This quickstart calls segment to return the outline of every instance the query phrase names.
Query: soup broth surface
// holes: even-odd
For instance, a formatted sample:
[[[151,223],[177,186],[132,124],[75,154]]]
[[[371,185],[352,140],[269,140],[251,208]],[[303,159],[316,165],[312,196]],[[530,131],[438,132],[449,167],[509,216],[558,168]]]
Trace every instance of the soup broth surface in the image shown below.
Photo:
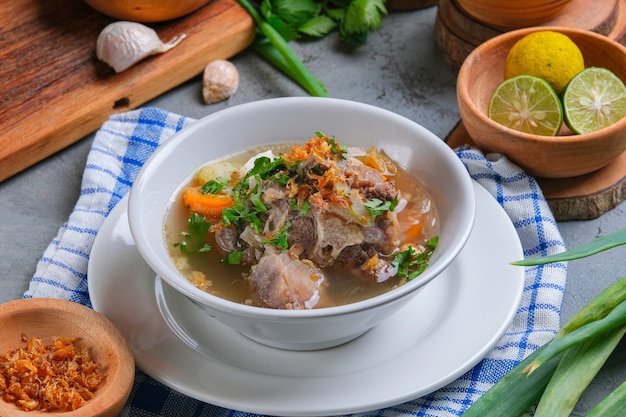
[[[277,223],[287,242],[295,233],[295,225],[303,222],[302,217],[307,217],[306,224],[313,224],[318,244],[323,236],[337,233],[336,239],[354,239],[353,236],[365,236],[365,242],[346,246],[338,256],[332,255],[327,259],[320,256],[333,251],[326,242],[319,247],[308,241],[304,232],[306,245],[299,243],[286,248],[275,247],[273,242],[281,240],[276,233],[266,240],[256,237],[259,248],[252,252],[244,241],[242,248],[248,249],[246,253],[255,253],[257,257],[254,262],[236,264],[225,262],[230,252],[224,248],[226,230],[241,233],[245,224],[225,226],[221,217],[196,216],[211,224],[211,231],[203,234],[202,243],[204,250],[181,250],[181,242],[191,241],[189,222],[194,212],[183,196],[183,190],[200,187],[217,178],[229,180],[226,190],[236,184],[259,156],[267,156],[271,160],[284,155],[294,156],[294,148],[303,145],[283,144],[250,149],[222,160],[209,162],[197,171],[189,183],[183,185],[170,209],[165,221],[164,236],[172,262],[197,287],[214,295],[239,303],[272,308],[320,308],[353,303],[385,293],[407,282],[411,277],[397,273],[402,267],[397,258],[399,254],[412,250],[413,258],[423,252],[427,260],[434,248],[439,231],[439,219],[433,201],[419,181],[380,151],[341,147],[334,139],[323,136],[330,144],[345,153],[335,161],[340,166],[353,158],[360,171],[359,176],[378,175],[381,180],[376,185],[385,186],[396,194],[394,199],[373,198],[371,194],[358,200],[354,189],[332,195],[351,195],[347,203],[342,202],[339,210],[348,210],[356,220],[352,221],[344,214],[325,217],[326,229],[321,228],[322,220],[315,216],[317,206],[315,195],[299,200],[296,195],[289,198],[290,208],[285,209],[292,217],[285,223],[283,215],[271,215],[263,230],[267,231],[269,223]],[[275,276],[282,276],[283,270],[275,271],[277,260],[288,260],[284,281],[289,281],[295,272],[307,274],[314,283],[305,282],[303,291],[293,287],[300,284],[273,282]],[[306,300],[273,304],[278,293],[296,294],[311,289],[314,295]],[[282,196],[283,189],[271,185],[258,195],[265,201],[280,203],[280,199],[271,200],[272,192]],[[266,268],[260,279],[262,284],[250,281],[251,270],[259,271]],[[388,236],[385,244],[371,243],[373,236],[393,234],[393,239]],[[322,174],[323,170],[311,163],[300,166],[309,166],[313,176]],[[346,223],[349,231],[327,226]],[[378,215],[366,206],[378,204]],[[297,180],[292,180],[290,189],[295,190]],[[329,146],[318,141],[315,146]],[[314,207],[306,212],[311,201]],[[311,159],[324,166],[316,157]],[[263,259],[269,252],[271,259]],[[265,221],[264,213],[258,216]],[[297,189],[301,195],[303,186]]]

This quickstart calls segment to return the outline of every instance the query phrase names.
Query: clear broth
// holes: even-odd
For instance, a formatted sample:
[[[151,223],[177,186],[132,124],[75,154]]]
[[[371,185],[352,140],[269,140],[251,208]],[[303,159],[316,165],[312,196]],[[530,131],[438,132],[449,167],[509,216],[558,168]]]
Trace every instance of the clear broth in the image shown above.
[[[206,242],[213,248],[209,253],[182,254],[175,244],[180,241],[179,232],[186,230],[189,214],[183,203],[179,192],[167,216],[164,229],[166,244],[172,261],[185,277],[195,285],[209,293],[234,302],[249,304],[252,297],[250,291],[241,275],[249,271],[250,265],[232,265],[221,262],[223,255],[215,241],[212,232]],[[355,276],[342,269],[331,268],[322,269],[325,277],[323,298],[315,308],[331,307],[361,301],[387,292],[405,283],[406,279],[395,276],[381,282],[371,282]],[[397,214],[400,224],[416,223],[414,216],[419,218],[421,237],[417,242],[413,239],[413,243],[423,243],[439,234],[439,220],[436,208],[431,198],[418,180],[392,161],[397,170],[397,174],[394,178],[396,187],[408,202],[402,211]],[[225,159],[206,163],[228,162],[240,167],[252,157],[271,148],[275,155],[288,152],[294,144],[258,147]],[[196,185],[193,180],[181,187]],[[419,216],[411,215],[419,212]],[[408,242],[403,241],[400,246]]]

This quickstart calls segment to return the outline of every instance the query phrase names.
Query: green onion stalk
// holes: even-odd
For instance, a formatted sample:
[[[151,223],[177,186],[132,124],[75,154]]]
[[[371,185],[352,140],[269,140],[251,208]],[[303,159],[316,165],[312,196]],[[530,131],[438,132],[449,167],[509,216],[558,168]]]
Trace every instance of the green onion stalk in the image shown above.
[[[569,416],[578,400],[622,339],[626,331],[626,276],[606,288],[578,311],[560,330],[554,338],[532,353],[504,376],[488,390],[464,413],[462,417],[521,417],[537,404],[535,415],[549,417]],[[512,262],[513,265],[532,266],[576,260],[622,245],[626,244],[626,227],[608,235],[593,240],[577,248],[554,255]],[[626,415],[626,381],[589,411],[586,417],[611,417]]]
[[[259,54],[278,69],[297,83],[311,95],[319,97],[328,97],[328,93],[323,83],[312,74],[285,40],[260,14],[252,4],[247,0],[238,0],[238,2],[251,16],[255,22],[258,29],[258,32],[252,46]]]

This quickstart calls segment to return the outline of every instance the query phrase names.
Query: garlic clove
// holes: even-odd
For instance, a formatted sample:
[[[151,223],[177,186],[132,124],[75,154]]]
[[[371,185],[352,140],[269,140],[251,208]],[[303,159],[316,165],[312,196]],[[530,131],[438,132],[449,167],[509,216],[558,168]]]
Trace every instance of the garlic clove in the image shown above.
[[[98,59],[108,64],[118,73],[127,69],[148,56],[165,52],[177,45],[185,38],[184,34],[175,38],[170,41],[165,43],[161,41],[156,31],[140,23],[127,21],[117,21],[106,26],[98,36],[96,47],[96,54]]]
[[[234,95],[238,88],[239,82],[239,74],[237,68],[230,61],[224,60],[217,60],[208,64],[205,68],[203,75],[202,92],[205,103],[210,104],[224,100]]]

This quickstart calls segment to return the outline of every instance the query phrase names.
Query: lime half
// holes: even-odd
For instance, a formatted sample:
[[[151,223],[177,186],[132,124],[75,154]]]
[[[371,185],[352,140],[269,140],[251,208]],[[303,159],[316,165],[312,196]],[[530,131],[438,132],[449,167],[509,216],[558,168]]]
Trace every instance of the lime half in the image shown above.
[[[497,88],[490,100],[488,114],[491,119],[500,124],[519,131],[531,134],[547,136],[555,136],[559,131],[563,122],[563,113],[561,103],[553,88],[543,79],[529,75],[520,75],[505,80]]]
[[[581,134],[593,132],[608,126],[619,120],[626,115],[626,85],[612,72],[606,68],[591,67],[582,71],[570,81],[563,95],[563,104],[566,124],[574,133]]]

